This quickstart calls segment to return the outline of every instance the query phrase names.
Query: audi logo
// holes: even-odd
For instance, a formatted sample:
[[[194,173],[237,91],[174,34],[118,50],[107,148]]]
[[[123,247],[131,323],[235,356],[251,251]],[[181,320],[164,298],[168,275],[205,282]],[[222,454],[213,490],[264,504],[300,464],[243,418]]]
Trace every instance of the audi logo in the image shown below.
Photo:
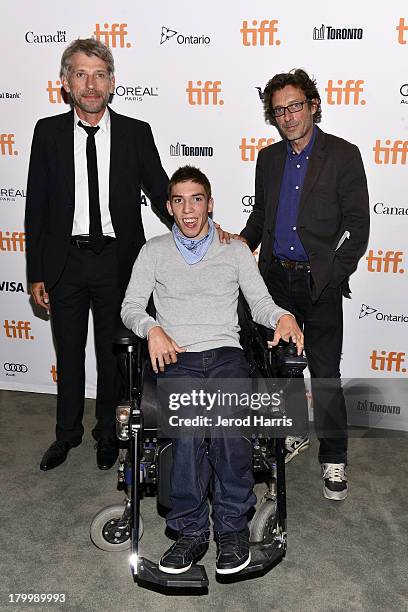
[[[401,95],[406,96],[408,96],[408,84],[403,84],[400,89],[400,91]]]
[[[242,197],[242,204],[245,206],[253,206],[255,202],[255,196],[250,195],[246,195]]]
[[[4,362],[4,370],[7,372],[25,373],[28,371],[28,367],[24,364],[18,364],[6,362],[5,364]]]

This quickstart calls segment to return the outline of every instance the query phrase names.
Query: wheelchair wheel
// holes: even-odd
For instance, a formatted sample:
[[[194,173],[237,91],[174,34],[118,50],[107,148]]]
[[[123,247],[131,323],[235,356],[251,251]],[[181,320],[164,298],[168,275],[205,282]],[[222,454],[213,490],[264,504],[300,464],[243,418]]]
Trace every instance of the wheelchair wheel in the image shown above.
[[[118,525],[125,511],[125,505],[113,505],[104,508],[95,515],[90,527],[90,537],[95,546],[104,551],[122,551],[130,548],[131,542],[131,532],[129,523],[122,526]],[[139,541],[143,534],[143,521],[140,515],[139,522]]]
[[[250,542],[267,544],[272,542],[276,537],[278,533],[278,516],[276,499],[266,498],[261,503],[252,519],[250,527]]]

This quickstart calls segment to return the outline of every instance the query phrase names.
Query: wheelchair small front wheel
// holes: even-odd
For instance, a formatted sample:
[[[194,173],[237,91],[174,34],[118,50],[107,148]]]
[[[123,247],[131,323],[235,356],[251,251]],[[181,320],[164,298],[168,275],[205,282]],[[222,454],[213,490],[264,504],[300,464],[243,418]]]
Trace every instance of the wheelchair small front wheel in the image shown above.
[[[276,499],[266,498],[268,499],[263,500],[252,519],[250,526],[250,542],[268,544],[274,540],[278,534],[278,516]]]
[[[123,517],[125,510],[125,506],[119,504],[106,507],[96,514],[90,526],[90,537],[95,546],[104,551],[122,551],[130,548],[131,542],[131,527],[129,521],[123,521]],[[143,521],[141,515],[139,518],[139,541],[143,534]]]

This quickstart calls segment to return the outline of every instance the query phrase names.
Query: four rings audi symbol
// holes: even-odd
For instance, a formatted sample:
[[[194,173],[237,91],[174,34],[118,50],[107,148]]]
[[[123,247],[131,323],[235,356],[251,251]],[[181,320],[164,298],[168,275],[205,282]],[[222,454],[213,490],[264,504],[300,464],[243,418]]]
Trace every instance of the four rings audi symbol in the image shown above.
[[[4,362],[4,370],[7,372],[25,373],[28,371],[28,367],[24,364],[18,364],[6,362],[5,364]]]
[[[255,196],[250,195],[246,195],[242,197],[242,204],[245,206],[253,206],[255,202]]]

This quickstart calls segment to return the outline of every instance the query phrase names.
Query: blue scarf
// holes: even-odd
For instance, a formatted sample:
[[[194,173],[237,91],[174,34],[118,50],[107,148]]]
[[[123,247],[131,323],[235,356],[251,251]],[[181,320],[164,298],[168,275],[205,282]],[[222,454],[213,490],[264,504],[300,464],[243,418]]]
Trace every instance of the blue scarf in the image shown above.
[[[200,262],[205,255],[213,239],[215,228],[212,219],[208,217],[209,231],[204,237],[197,239],[192,239],[187,237],[183,234],[175,223],[173,224],[172,231],[173,237],[177,248],[187,263],[191,265]]]

